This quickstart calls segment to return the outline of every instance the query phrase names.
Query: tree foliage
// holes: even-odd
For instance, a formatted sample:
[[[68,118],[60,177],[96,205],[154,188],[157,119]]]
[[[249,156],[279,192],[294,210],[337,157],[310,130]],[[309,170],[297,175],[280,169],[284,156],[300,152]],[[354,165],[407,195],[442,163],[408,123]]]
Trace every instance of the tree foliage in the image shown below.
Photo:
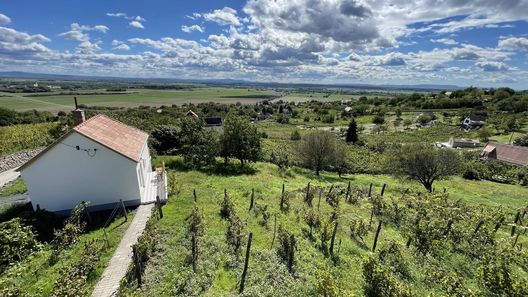
[[[317,176],[320,172],[320,171],[330,166],[334,163],[337,143],[337,139],[331,132],[318,130],[307,133],[297,148],[300,161],[305,166],[314,170]]]
[[[261,152],[260,136],[255,125],[250,123],[246,118],[234,115],[229,115],[224,123],[224,133],[221,139],[221,156],[225,158],[226,160],[231,157],[240,160],[241,165],[243,168],[245,161],[254,162],[259,159]]]
[[[432,192],[434,182],[456,174],[460,171],[460,165],[459,156],[454,150],[438,149],[424,145],[410,145],[402,147],[394,152],[393,156],[389,162],[388,171],[398,177],[403,177],[420,182],[429,192]]]
[[[358,137],[357,124],[354,118],[353,117],[348,126],[345,139],[347,143],[355,143],[358,141]]]

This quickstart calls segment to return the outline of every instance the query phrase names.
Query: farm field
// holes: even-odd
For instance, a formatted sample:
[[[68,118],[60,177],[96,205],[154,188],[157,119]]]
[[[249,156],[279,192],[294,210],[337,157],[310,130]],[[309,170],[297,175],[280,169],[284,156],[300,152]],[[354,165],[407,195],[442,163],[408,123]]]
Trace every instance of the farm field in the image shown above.
[[[365,190],[373,182],[373,193],[379,196],[383,183],[387,183],[384,199],[387,204],[408,201],[401,197],[406,188],[411,188],[407,195],[414,197],[424,189],[413,183],[405,183],[387,176],[365,175],[347,175],[340,179],[336,174],[325,172],[318,177],[308,170],[294,168],[281,172],[272,164],[259,163],[240,173],[215,175],[209,172],[175,170],[175,177],[179,185],[179,193],[171,197],[164,209],[164,218],[156,222],[156,250],[147,263],[142,288],[136,290],[133,283],[124,289],[124,296],[236,296],[242,271],[245,248],[234,254],[226,240],[227,221],[220,217],[220,206],[226,189],[234,204],[235,211],[244,223],[243,235],[253,232],[253,238],[247,278],[243,296],[313,296],[333,285],[337,296],[351,296],[362,295],[365,282],[363,261],[374,254],[370,251],[374,240],[374,231],[379,219],[375,217],[367,234],[361,239],[351,237],[350,224],[356,220],[369,221],[372,204],[364,197],[353,203],[340,200],[335,256],[325,254],[320,237],[320,229],[314,229],[312,236],[305,222],[306,214],[313,210],[320,214],[323,224],[326,217],[331,215],[333,209],[325,200],[325,193],[320,203],[315,196],[312,209],[303,202],[304,192],[309,181],[312,188],[323,187],[326,193],[332,183],[338,190],[344,190],[349,180],[354,190]],[[457,282],[465,284],[465,289],[476,292],[482,289],[478,276],[480,262],[460,252],[450,252],[449,244],[435,243],[437,250],[430,255],[420,255],[413,246],[406,248],[407,229],[398,226],[386,217],[377,244],[378,249],[385,251],[396,245],[401,262],[400,273],[396,278],[416,296],[437,295],[447,295],[446,288],[441,281],[436,282],[430,278],[432,271],[455,273],[449,277],[456,277]],[[512,219],[517,208],[525,207],[528,189],[518,186],[506,186],[495,183],[466,181],[457,178],[439,183],[437,187],[446,187],[450,203],[462,198],[470,209],[491,211],[499,207],[508,212],[507,220]],[[191,253],[187,228],[194,205],[201,211],[204,234],[199,240],[199,256],[197,272],[193,273],[189,260]],[[291,273],[276,252],[281,244],[279,239],[274,237],[274,216],[279,226],[295,236],[296,241],[295,264]],[[499,245],[510,244],[509,229],[505,225],[495,237]],[[281,188],[284,182],[289,204],[288,210],[280,210]],[[475,216],[467,222],[458,222],[456,228],[468,228],[472,231],[477,222]],[[158,157],[157,162],[166,161],[170,169],[179,161],[171,157]],[[514,277],[519,279],[528,277],[526,270],[515,268]],[[255,189],[255,208],[249,212],[251,190]],[[484,224],[484,229],[494,228],[492,222]],[[518,243],[528,244],[527,238],[523,237]],[[197,202],[193,202],[193,190],[196,190]]]
[[[96,95],[56,95],[45,93],[39,93],[40,97],[33,94],[22,94],[0,93],[0,106],[20,111],[33,109],[51,111],[68,111],[72,109],[74,105],[73,100],[74,96],[78,98],[80,104],[92,106],[125,107],[134,107],[142,105],[149,106],[171,105],[175,104],[179,105],[192,103],[196,104],[210,102],[216,102],[228,104],[240,102],[244,104],[253,104],[267,98],[279,94],[272,90],[262,90],[239,88],[204,87],[178,90],[161,90],[139,89],[129,89],[126,93],[120,94],[106,94],[104,89],[95,89],[88,91],[82,91],[88,93],[101,93]]]

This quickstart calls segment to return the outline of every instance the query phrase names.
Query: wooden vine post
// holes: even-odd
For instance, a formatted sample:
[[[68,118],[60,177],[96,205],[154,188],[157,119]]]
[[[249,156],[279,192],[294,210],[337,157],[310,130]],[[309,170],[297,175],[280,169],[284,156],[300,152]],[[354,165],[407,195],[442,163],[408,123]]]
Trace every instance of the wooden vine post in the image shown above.
[[[333,257],[334,252],[334,248],[335,238],[337,232],[338,226],[338,222],[336,221],[332,235],[331,239],[330,248],[330,253]]]
[[[253,187],[250,199],[249,211],[251,211],[253,207],[254,203],[254,189]]]
[[[386,188],[386,184],[384,183],[382,187],[381,193],[381,197],[385,196],[384,195],[385,190]]]
[[[163,213],[161,201],[159,197],[160,196],[156,196],[156,203],[158,208],[160,219],[164,218],[163,217]]]
[[[196,189],[193,189],[193,194],[194,202],[197,202],[197,198]]]
[[[250,232],[248,239],[245,259],[243,272],[241,278],[239,293],[242,293],[244,290],[245,281],[247,273],[249,261],[251,244],[252,242],[252,238],[253,234],[251,233]]]
[[[380,220],[378,224],[378,225],[375,236],[373,245],[372,250],[372,252],[375,252],[376,247],[378,239],[378,237],[382,227],[382,220]]]
[[[120,201],[121,210],[125,217],[125,222],[128,221],[128,216],[126,208],[121,198]]]
[[[294,260],[294,256],[296,245],[296,240],[294,235],[292,234],[290,237],[290,249],[288,255],[288,268],[291,273],[292,271]]]
[[[277,227],[277,216],[278,215],[274,214],[274,229],[273,236],[270,249],[274,248],[273,247],[276,235]]]
[[[284,206],[284,201],[285,189],[285,185],[283,182],[282,187],[281,197],[280,204],[280,209],[283,210]]]
[[[368,197],[371,198],[373,184],[371,183],[370,182]]]
[[[196,236],[193,231],[191,236],[191,240],[192,256],[192,268],[194,273],[196,273],[197,257],[198,259],[197,250],[197,245]]]

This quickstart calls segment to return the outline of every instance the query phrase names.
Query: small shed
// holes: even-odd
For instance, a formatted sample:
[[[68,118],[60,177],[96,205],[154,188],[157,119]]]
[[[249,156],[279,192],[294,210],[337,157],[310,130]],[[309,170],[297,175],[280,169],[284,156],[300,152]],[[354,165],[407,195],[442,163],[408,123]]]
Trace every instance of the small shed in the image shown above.
[[[144,132],[103,115],[97,115],[85,121],[83,111],[75,110],[74,115],[76,126],[18,169],[28,188],[28,193],[34,209],[40,208],[64,214],[68,214],[71,209],[83,201],[90,202],[90,209],[95,210],[113,209],[121,199],[127,206],[151,203],[156,202],[156,195],[163,201],[167,199],[166,186],[166,175],[164,170],[158,171],[152,169],[151,158],[147,143],[149,135]]]
[[[528,147],[524,147],[507,144],[502,144],[494,142],[490,142],[483,150],[481,154],[481,158],[486,159],[494,159],[502,161],[508,163],[521,166],[528,166]]]
[[[466,139],[468,138],[457,139],[453,137],[449,138],[448,147],[454,148],[458,148],[477,147],[480,143],[481,142],[477,139]]]

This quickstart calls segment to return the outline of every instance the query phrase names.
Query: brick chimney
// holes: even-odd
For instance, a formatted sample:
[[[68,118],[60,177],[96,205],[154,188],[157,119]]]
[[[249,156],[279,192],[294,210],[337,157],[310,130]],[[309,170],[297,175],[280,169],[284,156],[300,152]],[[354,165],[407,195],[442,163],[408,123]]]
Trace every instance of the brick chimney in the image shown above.
[[[74,96],[75,106],[75,110],[72,111],[72,116],[74,124],[74,126],[76,126],[80,124],[86,120],[85,117],[84,111],[83,110],[78,108],[77,98],[75,97]]]

